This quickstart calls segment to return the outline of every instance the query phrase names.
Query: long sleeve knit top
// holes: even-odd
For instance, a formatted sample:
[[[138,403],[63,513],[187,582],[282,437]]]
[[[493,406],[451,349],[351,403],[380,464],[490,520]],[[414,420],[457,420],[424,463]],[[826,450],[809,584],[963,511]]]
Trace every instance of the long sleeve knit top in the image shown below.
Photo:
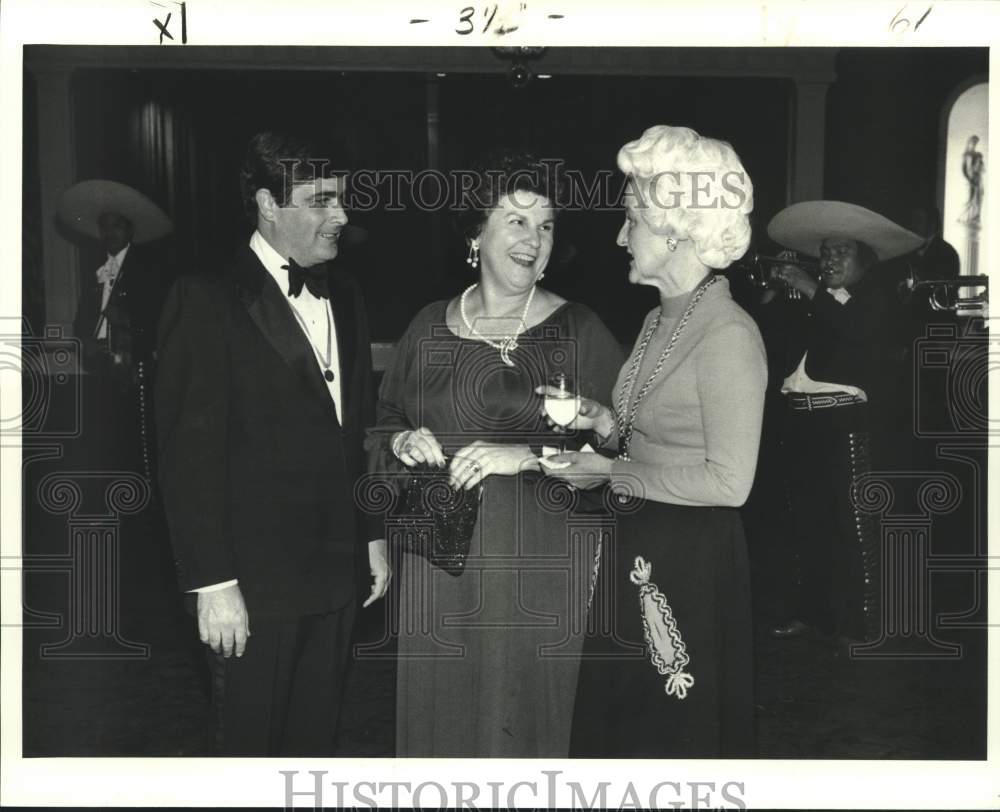
[[[756,322],[732,300],[727,279],[719,279],[700,300],[666,363],[638,407],[631,440],[629,461],[617,460],[612,465],[611,486],[655,501],[690,506],[740,506],[745,502],[753,482],[759,446],[767,374],[766,355]],[[632,400],[651,374],[687,303],[687,295],[666,301],[660,328],[650,341],[633,388]],[[615,406],[622,411],[619,401],[626,376],[635,356],[635,349],[620,373],[614,392]],[[656,310],[649,312],[640,331],[640,341],[655,316]]]

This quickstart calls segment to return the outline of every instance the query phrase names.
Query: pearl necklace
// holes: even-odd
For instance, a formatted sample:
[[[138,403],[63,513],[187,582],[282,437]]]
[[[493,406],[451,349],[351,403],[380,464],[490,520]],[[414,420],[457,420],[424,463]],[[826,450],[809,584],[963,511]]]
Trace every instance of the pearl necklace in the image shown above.
[[[499,350],[501,359],[504,364],[511,367],[515,365],[509,354],[518,348],[517,337],[527,329],[526,318],[534,296],[536,288],[533,284],[519,321],[519,326],[513,335],[507,336],[498,342],[483,335],[472,325],[467,316],[466,301],[469,294],[477,287],[479,283],[473,283],[463,293],[460,299],[460,312],[464,323],[469,332],[492,347]]]

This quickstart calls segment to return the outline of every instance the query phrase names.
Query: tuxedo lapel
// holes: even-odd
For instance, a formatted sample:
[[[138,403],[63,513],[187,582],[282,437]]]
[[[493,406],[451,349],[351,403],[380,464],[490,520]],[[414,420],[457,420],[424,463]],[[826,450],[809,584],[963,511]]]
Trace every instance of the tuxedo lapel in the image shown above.
[[[328,287],[335,322],[340,370],[341,396],[342,411],[341,420],[345,427],[348,421],[347,415],[352,414],[349,407],[352,391],[354,364],[357,350],[356,343],[356,315],[354,309],[355,303],[351,290],[339,282],[337,276],[331,271],[328,276]]]
[[[329,411],[331,418],[338,423],[336,410],[316,361],[314,352],[286,299],[284,294],[250,248],[246,246],[241,252],[236,264],[237,286],[240,298],[254,323],[276,351],[296,373],[311,396],[320,398]]]

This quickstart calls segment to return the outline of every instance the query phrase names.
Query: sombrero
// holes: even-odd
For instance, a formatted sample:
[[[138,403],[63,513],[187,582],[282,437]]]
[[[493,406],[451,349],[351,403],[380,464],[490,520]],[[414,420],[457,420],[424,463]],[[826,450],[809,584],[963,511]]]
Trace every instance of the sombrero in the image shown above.
[[[64,192],[59,202],[58,213],[64,223],[75,230],[92,238],[99,239],[98,219],[102,213],[114,212],[128,219],[133,225],[133,242],[137,244],[152,241],[165,236],[173,231],[173,224],[160,207],[142,193],[124,184],[108,180],[94,179],[77,183]]]
[[[843,237],[863,242],[873,249],[879,260],[883,261],[906,254],[916,249],[924,242],[923,238],[875,212],[852,203],[819,200],[796,203],[786,208],[773,217],[767,228],[768,235],[776,242],[785,247],[818,258],[822,241],[831,237]]]

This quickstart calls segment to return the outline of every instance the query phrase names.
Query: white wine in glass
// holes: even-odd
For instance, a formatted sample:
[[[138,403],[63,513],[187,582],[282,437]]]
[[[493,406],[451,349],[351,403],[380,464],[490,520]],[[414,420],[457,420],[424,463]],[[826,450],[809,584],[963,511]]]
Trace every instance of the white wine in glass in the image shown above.
[[[550,388],[544,399],[544,405],[546,413],[557,425],[564,427],[569,425],[578,415],[580,407],[580,397],[575,393],[572,379],[560,373],[550,379]]]

